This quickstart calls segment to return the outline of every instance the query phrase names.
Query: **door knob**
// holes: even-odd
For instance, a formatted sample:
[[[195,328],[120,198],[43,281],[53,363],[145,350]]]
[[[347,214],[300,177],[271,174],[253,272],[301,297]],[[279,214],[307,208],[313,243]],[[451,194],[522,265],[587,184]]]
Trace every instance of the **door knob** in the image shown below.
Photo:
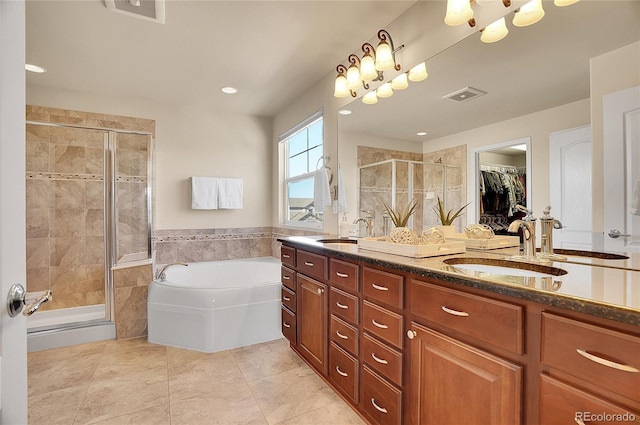
[[[632,235],[628,234],[622,234],[619,230],[615,229],[613,229],[609,231],[608,236],[614,239],[616,239],[620,237],[629,237]]]
[[[8,312],[11,317],[14,317],[21,312],[26,316],[30,316],[38,310],[43,303],[51,301],[52,297],[52,291],[50,290],[45,291],[39,296],[31,303],[27,305],[27,299],[29,295],[21,284],[14,284],[10,289],[7,300],[7,306]],[[28,307],[23,311],[25,304]],[[33,293],[30,298],[34,297]]]

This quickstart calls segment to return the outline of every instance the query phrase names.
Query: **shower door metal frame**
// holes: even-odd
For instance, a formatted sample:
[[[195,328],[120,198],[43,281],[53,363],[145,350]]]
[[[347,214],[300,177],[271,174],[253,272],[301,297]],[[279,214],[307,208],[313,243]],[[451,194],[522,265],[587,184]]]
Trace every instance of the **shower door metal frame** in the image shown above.
[[[117,263],[115,256],[117,245],[116,237],[117,228],[116,221],[117,213],[115,193],[116,174],[115,165],[117,145],[116,134],[132,134],[148,136],[147,145],[147,180],[146,184],[147,204],[147,245],[148,259],[133,262],[132,266],[148,263],[152,264],[151,238],[152,226],[152,171],[152,158],[153,134],[149,132],[77,125],[34,121],[26,121],[24,125],[37,125],[53,127],[100,131],[104,132],[103,138],[104,156],[104,174],[103,178],[104,202],[104,229],[105,239],[109,235],[109,240],[104,242],[105,286],[105,321],[115,322],[115,299],[113,276],[113,270]],[[78,326],[78,322],[60,325],[59,328]]]

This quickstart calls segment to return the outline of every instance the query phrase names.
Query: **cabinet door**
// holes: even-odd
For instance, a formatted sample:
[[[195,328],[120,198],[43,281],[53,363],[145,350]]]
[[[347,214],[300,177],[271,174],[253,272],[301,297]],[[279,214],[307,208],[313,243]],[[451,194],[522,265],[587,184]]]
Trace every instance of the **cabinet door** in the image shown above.
[[[327,334],[328,324],[328,295],[327,286],[298,273],[297,278],[298,285],[297,298],[298,305],[296,314],[298,322],[297,326],[298,336],[298,347],[302,355],[323,374],[327,375],[327,364],[328,338]]]
[[[522,368],[519,366],[416,324],[413,322],[409,332],[411,356],[411,372],[408,385],[410,400],[406,417],[415,425],[465,424],[470,425],[516,425],[521,423],[522,383]]]

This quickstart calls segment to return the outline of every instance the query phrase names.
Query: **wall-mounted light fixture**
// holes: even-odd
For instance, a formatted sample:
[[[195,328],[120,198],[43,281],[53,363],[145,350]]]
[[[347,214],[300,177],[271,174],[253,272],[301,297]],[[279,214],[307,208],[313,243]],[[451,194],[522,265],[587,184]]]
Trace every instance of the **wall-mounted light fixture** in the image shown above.
[[[335,82],[334,97],[357,96],[356,90],[362,85],[365,90],[369,90],[369,83],[373,81],[384,81],[384,71],[391,70],[401,71],[402,67],[396,60],[395,53],[404,47],[404,44],[396,48],[390,35],[387,31],[382,29],[377,34],[379,41],[376,49],[369,42],[362,45],[363,56],[361,60],[356,54],[351,54],[348,59],[349,67],[339,64],[336,69],[338,73]],[[424,61],[408,71],[404,72],[364,95],[362,101],[366,104],[374,104],[378,102],[378,98],[384,98],[392,96],[394,90],[403,90],[407,88],[410,81],[416,82],[425,80],[428,75]]]
[[[476,24],[471,5],[474,1],[480,6],[485,6],[494,4],[501,1],[504,7],[511,7],[511,0],[447,0],[447,8],[444,21],[447,25],[455,26],[467,23],[473,28]],[[543,18],[545,14],[542,4],[542,0],[531,0],[514,11],[513,26],[522,27],[534,24]],[[486,43],[492,43],[503,39],[508,33],[504,16],[484,28],[480,29],[481,35],[481,40]],[[555,5],[561,7],[571,5],[580,0],[554,0]]]

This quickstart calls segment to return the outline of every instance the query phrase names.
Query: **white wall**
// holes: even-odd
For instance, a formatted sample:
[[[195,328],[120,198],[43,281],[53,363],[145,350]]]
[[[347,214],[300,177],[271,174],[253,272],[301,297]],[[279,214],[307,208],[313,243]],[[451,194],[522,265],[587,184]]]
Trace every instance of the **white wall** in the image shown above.
[[[154,229],[191,229],[271,226],[272,197],[271,172],[272,164],[271,119],[215,111],[193,105],[177,106],[143,99],[99,97],[86,93],[47,89],[37,86],[28,86],[27,104],[84,111],[154,119],[156,123],[154,186],[155,208]],[[194,175],[242,178],[244,182],[244,208],[240,210],[216,210],[210,211],[190,209],[190,187],[187,178]]]
[[[424,143],[424,152],[428,153],[449,147],[466,144],[469,157],[466,161],[473,166],[475,160],[471,157],[473,150],[481,147],[515,140],[531,136],[532,171],[531,169],[532,188],[528,188],[528,195],[531,200],[534,213],[537,217],[549,203],[549,133],[590,124],[590,99],[586,99],[565,105],[509,120],[470,130]],[[471,179],[467,179],[467,202],[474,202],[473,196],[476,193]],[[469,207],[474,211],[478,207],[473,205]]]

